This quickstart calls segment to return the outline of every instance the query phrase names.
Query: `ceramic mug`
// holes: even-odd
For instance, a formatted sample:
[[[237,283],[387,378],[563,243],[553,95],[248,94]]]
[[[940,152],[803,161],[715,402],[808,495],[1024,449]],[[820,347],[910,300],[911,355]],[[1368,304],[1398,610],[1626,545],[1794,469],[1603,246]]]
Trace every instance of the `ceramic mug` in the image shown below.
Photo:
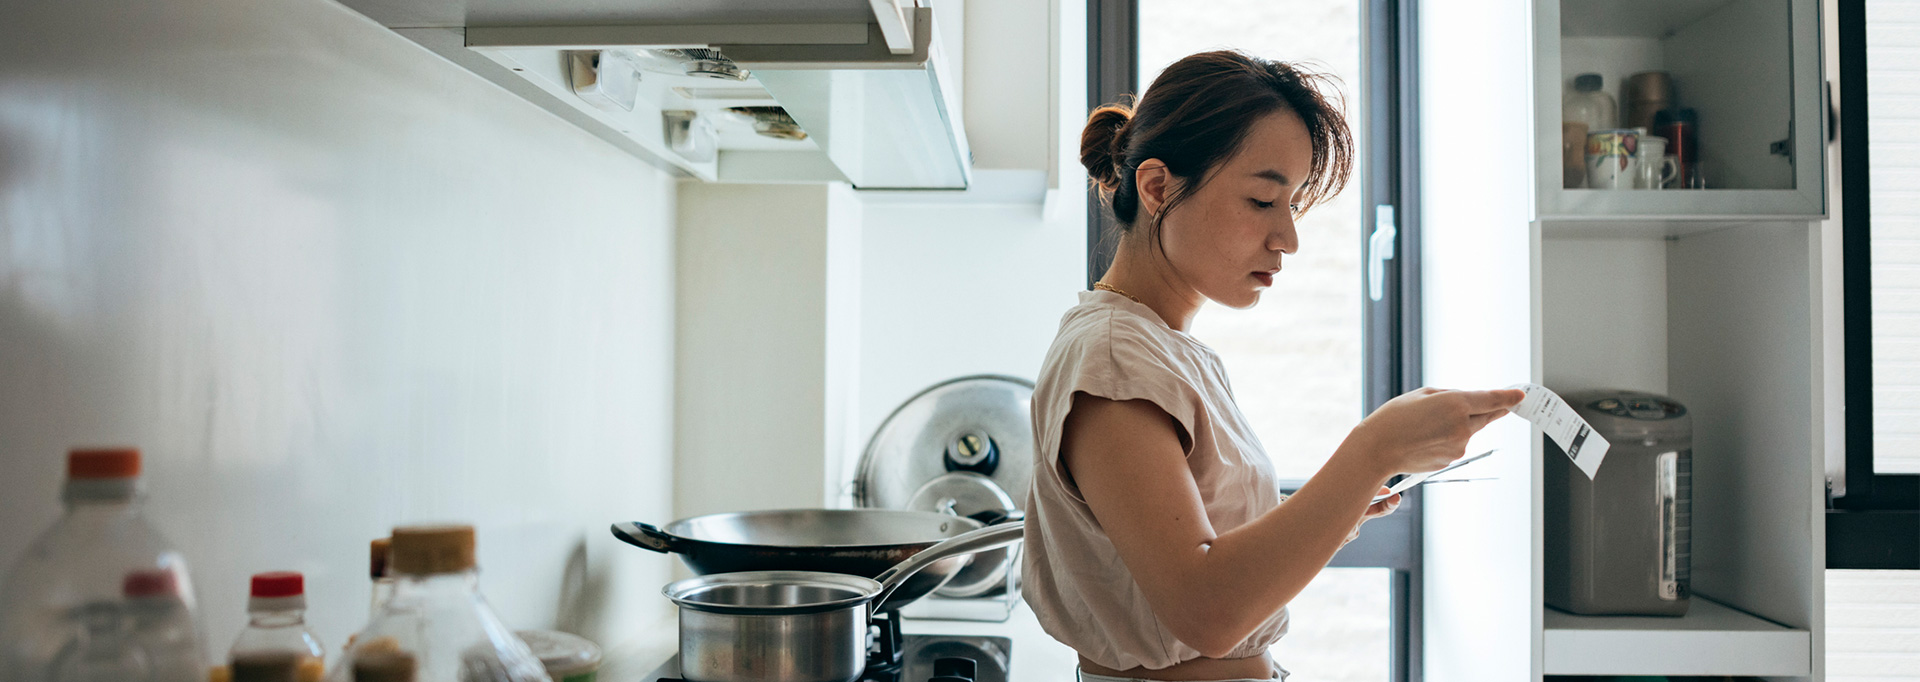
[[[1575,122],[1563,122],[1562,148],[1563,162],[1563,188],[1580,188],[1586,186],[1586,169],[1584,155],[1588,127],[1585,123]]]
[[[1638,158],[1640,134],[1635,129],[1610,129],[1588,132],[1585,155],[1588,187],[1598,189],[1631,189],[1634,185],[1634,181],[1639,172]]]
[[[1678,177],[1679,167],[1677,158],[1665,153],[1667,142],[1665,138],[1650,135],[1640,137],[1637,157],[1638,173],[1634,183],[1635,187],[1641,189],[1662,189]]]

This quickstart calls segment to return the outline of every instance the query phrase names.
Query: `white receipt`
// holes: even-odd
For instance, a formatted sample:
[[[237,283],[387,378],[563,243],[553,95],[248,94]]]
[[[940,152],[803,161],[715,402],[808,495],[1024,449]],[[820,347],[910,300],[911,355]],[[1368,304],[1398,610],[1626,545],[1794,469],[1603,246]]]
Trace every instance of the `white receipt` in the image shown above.
[[[1552,391],[1538,384],[1522,383],[1507,388],[1525,390],[1526,397],[1509,411],[1538,426],[1590,479],[1594,477],[1610,445],[1604,437],[1593,431],[1589,423],[1559,396]]]
[[[1430,482],[1435,483],[1447,481],[1437,480],[1430,480],[1432,476],[1455,469],[1493,454],[1497,450],[1489,450],[1482,453],[1457,460],[1436,471],[1419,473],[1409,475],[1390,487],[1388,492],[1376,496],[1371,500],[1376,503],[1392,497],[1420,484]],[[1469,479],[1446,479],[1455,481]]]

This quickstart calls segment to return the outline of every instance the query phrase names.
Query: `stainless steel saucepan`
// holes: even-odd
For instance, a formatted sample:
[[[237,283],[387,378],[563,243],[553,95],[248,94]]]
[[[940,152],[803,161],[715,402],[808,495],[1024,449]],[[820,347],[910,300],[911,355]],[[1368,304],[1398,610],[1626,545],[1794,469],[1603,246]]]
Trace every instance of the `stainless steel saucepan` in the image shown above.
[[[952,558],[1004,547],[1022,539],[1024,524],[1008,523],[973,530],[920,551],[872,579],[840,573],[809,571],[753,571],[705,575],[669,584],[662,592],[679,607],[680,676],[689,682],[854,682],[864,673],[868,658],[869,615],[898,608],[903,584],[923,569]]]

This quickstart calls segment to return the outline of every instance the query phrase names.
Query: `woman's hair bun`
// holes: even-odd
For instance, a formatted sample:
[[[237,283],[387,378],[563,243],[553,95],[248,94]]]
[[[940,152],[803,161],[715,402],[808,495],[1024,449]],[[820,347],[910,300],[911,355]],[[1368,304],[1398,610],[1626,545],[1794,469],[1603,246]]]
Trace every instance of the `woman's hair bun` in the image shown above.
[[[1108,104],[1095,109],[1090,115],[1082,134],[1080,159],[1092,179],[1108,192],[1114,191],[1118,186],[1120,170],[1116,161],[1116,155],[1122,151],[1120,142],[1123,130],[1132,119],[1133,109],[1125,104]]]

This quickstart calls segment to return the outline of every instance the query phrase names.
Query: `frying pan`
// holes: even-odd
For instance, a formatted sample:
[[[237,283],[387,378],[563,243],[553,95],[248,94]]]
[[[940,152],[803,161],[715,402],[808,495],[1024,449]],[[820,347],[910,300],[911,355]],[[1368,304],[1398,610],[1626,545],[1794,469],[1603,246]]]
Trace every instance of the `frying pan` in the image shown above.
[[[639,522],[613,523],[611,532],[622,541],[652,551],[676,554],[694,572],[701,575],[767,570],[812,571],[847,574],[872,579],[914,555],[942,541],[986,526],[978,520],[941,513],[882,509],[795,509],[714,514],[683,519],[659,527]],[[972,555],[960,555],[933,562],[902,582],[882,607],[890,611],[931,593],[968,565]],[[1015,511],[994,520],[1001,523],[1023,520],[1023,514]]]

